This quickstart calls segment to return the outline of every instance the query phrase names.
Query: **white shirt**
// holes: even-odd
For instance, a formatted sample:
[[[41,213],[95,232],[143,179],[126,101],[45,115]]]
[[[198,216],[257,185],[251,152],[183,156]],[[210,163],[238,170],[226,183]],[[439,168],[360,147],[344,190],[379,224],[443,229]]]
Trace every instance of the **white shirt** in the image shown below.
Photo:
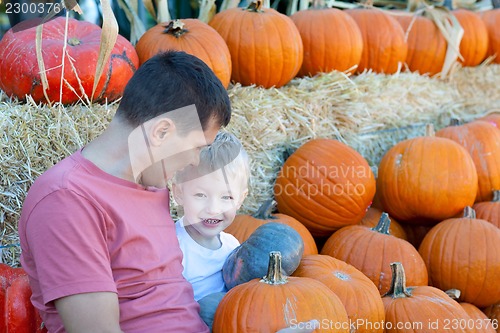
[[[237,247],[241,244],[233,235],[223,232],[221,232],[219,237],[222,245],[219,249],[215,250],[208,249],[195,242],[185,230],[182,217],[175,224],[177,237],[183,254],[182,264],[184,268],[183,275],[187,281],[192,284],[194,292],[194,297],[196,301],[212,293],[223,291],[227,291],[222,275],[222,268],[228,255]]]

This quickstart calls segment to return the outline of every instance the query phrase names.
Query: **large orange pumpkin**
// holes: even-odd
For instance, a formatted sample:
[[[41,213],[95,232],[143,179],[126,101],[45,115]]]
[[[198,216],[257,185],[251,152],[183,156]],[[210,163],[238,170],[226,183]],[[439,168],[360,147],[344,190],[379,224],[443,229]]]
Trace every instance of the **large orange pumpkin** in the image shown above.
[[[398,70],[399,66],[403,64],[406,60],[408,50],[408,46],[405,40],[405,34],[400,24],[390,15],[378,9],[373,9],[358,8],[346,10],[346,13],[352,16],[358,25],[362,34],[364,45],[361,60],[358,67],[358,72],[362,72],[366,69],[370,69],[377,73],[393,74]]]
[[[329,325],[323,325],[313,332],[330,332],[349,333],[348,317],[345,308],[339,298],[326,286],[320,282],[310,278],[300,277],[287,277],[281,274],[281,257],[279,252],[270,252],[269,270],[263,279],[256,279],[232,288],[223,298],[217,308],[212,327],[214,333],[227,333],[231,332],[246,333],[274,333],[286,327],[297,327],[299,323],[315,319],[321,321],[327,318]]]
[[[73,104],[81,100],[86,101],[83,92],[90,99],[92,94],[101,38],[101,28],[93,23],[68,18],[68,39],[64,38],[66,18],[58,17],[43,24],[42,43],[42,53],[46,71],[48,84],[47,96],[50,102],[60,102],[64,104]],[[0,88],[8,95],[23,99],[30,95],[36,103],[41,102],[48,102],[44,95],[36,52],[36,26],[23,30],[9,30],[0,41]],[[112,101],[121,97],[125,86],[134,73],[139,64],[137,54],[131,43],[119,34],[117,40],[99,81],[94,98],[94,102],[101,102]],[[63,56],[63,49],[66,42],[66,54]],[[64,84],[61,78],[64,67]],[[26,21],[19,24],[27,24]]]
[[[387,214],[383,213],[378,225],[374,228],[357,225],[344,227],[334,233],[327,241],[321,250],[321,254],[329,255],[345,262],[353,266],[365,274],[376,286],[381,294],[385,293],[389,290],[391,282],[390,263],[395,261],[402,262],[408,269],[411,275],[408,276],[409,283],[413,285],[427,285],[428,281],[427,270],[425,264],[417,251],[411,244],[404,240],[393,236],[388,233],[390,224],[390,220]]]
[[[224,86],[228,87],[231,75],[231,56],[228,48],[224,40],[214,29],[207,24],[197,19],[182,19],[158,24],[145,32],[136,45],[136,48],[139,58],[141,64],[159,52],[171,49],[182,51],[200,58],[204,62],[210,67],[221,81]]]
[[[384,306],[377,288],[369,278],[353,266],[327,255],[309,255],[303,257],[298,268],[294,273],[294,276],[311,278],[320,281],[333,291],[339,298],[345,306],[351,325],[351,332],[364,333],[380,333],[384,331],[382,324],[385,318]]]
[[[296,76],[302,64],[303,58],[303,46],[299,31],[291,19],[275,10],[270,8],[262,8],[262,0],[251,2],[248,8],[234,8],[225,10],[216,14],[209,23],[225,40],[230,51],[232,63],[232,80],[245,85],[255,84],[266,88],[283,86]]]
[[[478,14],[470,10],[464,9],[457,9],[452,11],[452,13],[457,19],[464,30],[464,34],[460,44],[460,53],[464,60],[459,59],[463,66],[477,66],[483,61],[488,51],[488,30],[485,23]]]
[[[485,220],[500,228],[500,191],[496,189],[493,193],[493,197],[491,201],[478,202],[474,204],[473,208],[476,212],[477,218]]]
[[[500,64],[500,28],[499,30],[500,22],[500,8],[496,8],[491,10],[485,11],[481,13],[481,17],[486,26],[488,33],[488,49],[487,56],[495,56],[494,61],[495,63]]]
[[[476,167],[472,158],[465,148],[452,140],[434,136],[433,131],[429,126],[427,135],[402,141],[398,143],[387,151],[380,162],[378,170],[377,189],[380,199],[385,211],[402,223],[427,224],[436,223],[460,213],[465,207],[474,203],[478,187]]]
[[[310,75],[312,76],[320,72],[329,72],[335,70],[344,72],[350,69],[355,70],[361,59],[363,44],[362,36],[357,24],[350,16],[343,11],[335,8],[314,7],[307,10],[298,11],[291,16],[300,33],[304,47],[304,57],[301,69],[298,74],[300,76]]]
[[[452,140],[463,146],[470,154],[474,162],[478,176],[478,187],[477,194],[475,202],[488,201],[492,199],[492,194],[494,189],[500,189],[500,131],[489,123],[482,121],[475,121],[461,125],[453,118],[451,125],[436,132],[436,136],[447,138]]]
[[[308,229],[301,223],[292,217],[284,214],[271,214],[276,202],[272,200],[265,201],[254,215],[241,214],[236,216],[234,220],[224,231],[233,235],[241,243],[247,240],[250,235],[259,227],[264,224],[272,222],[285,224],[295,229],[299,234],[301,236],[304,243],[304,251],[303,255],[314,254],[318,254],[318,250],[314,239]]]
[[[476,323],[467,322],[470,318],[465,311],[457,302],[453,300],[443,291],[437,288],[429,286],[406,286],[405,270],[400,262],[391,263],[392,279],[390,291],[382,297],[384,303],[386,315],[386,327],[392,327],[385,332],[412,333],[476,333]]]
[[[464,210],[464,217],[447,219],[433,227],[426,235],[419,248],[419,252],[426,264],[429,274],[429,284],[442,290],[457,289],[461,291],[460,301],[471,303],[479,307],[485,307],[500,301],[500,288],[498,288],[498,278],[500,274],[500,230],[487,221],[475,218],[475,212],[467,206]]]
[[[313,236],[324,237],[343,226],[360,223],[373,198],[375,191],[375,181],[373,173],[367,162],[360,154],[350,147],[336,140],[328,139],[313,139],[299,147],[285,162],[277,177],[274,190],[279,212],[294,217],[308,228]]]

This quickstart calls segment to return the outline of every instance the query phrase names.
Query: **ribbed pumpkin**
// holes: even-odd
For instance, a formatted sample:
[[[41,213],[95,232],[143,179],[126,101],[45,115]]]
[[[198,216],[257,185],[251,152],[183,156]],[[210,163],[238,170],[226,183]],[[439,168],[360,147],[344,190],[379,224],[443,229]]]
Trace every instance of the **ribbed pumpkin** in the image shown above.
[[[493,197],[491,201],[487,201],[481,202],[474,204],[473,208],[476,212],[476,217],[490,222],[497,227],[500,228],[500,191],[496,189],[493,193]]]
[[[487,115],[478,119],[479,120],[485,121],[488,122],[494,126],[498,128],[500,128],[500,113],[491,113]]]
[[[367,211],[365,215],[361,220],[360,225],[365,226],[370,228],[374,227],[378,224],[383,213],[383,211],[374,207],[370,207]],[[402,239],[407,239],[406,233],[402,226],[398,222],[391,218],[391,222],[389,228],[389,234]]]
[[[394,74],[398,69],[400,64],[404,64],[407,56],[408,48],[405,38],[405,34],[400,24],[392,16],[377,9],[356,8],[345,11],[353,17],[361,31],[364,44],[361,60],[358,67],[358,72],[362,72],[366,69],[370,69],[377,73]]]
[[[322,326],[313,332],[330,332],[349,333],[349,325],[347,313],[341,301],[330,289],[320,282],[313,279],[302,277],[287,277],[282,274],[281,266],[281,258],[279,252],[271,252],[267,274],[263,278],[259,278],[235,287],[229,291],[219,304],[214,318],[213,333],[251,333],[255,332],[264,333],[274,333],[281,329],[314,319],[321,321],[327,319],[331,327]],[[334,325],[340,325],[337,330]]]
[[[480,14],[482,19],[486,26],[488,33],[488,49],[487,56],[491,56],[496,55],[494,59],[494,63],[500,64],[500,29],[498,28],[500,25],[500,8],[495,8],[495,9],[484,11]]]
[[[406,286],[405,271],[401,262],[391,263],[392,279],[390,291],[382,297],[384,303],[386,315],[386,328],[390,325],[393,329],[386,332],[413,333],[476,333],[475,325],[468,324],[466,320],[470,319],[465,311],[457,302],[453,300],[443,291],[437,288],[429,286]],[[402,328],[395,329],[397,326]]]
[[[350,147],[336,140],[328,139],[314,139],[307,142],[297,149],[285,162],[277,177],[274,190],[279,212],[294,217],[308,228],[313,236],[324,237],[343,226],[355,224],[360,222],[371,202],[375,192],[375,181],[374,176],[367,162],[360,154]]]
[[[239,242],[242,243],[247,240],[250,235],[261,225],[272,222],[285,224],[295,229],[300,235],[304,243],[304,251],[303,255],[318,254],[318,250],[314,239],[308,229],[301,223],[294,218],[284,214],[272,214],[272,210],[274,209],[276,202],[272,200],[265,201],[254,215],[241,214],[236,216],[233,222],[224,231],[231,234],[238,239]]]
[[[403,29],[408,35],[408,52],[406,60],[409,69],[414,72],[418,72],[421,74],[426,74],[435,75],[441,71],[445,61],[447,46],[446,40],[434,22],[430,19],[424,16],[395,15],[394,17],[401,25]]]
[[[248,8],[234,8],[225,10],[216,14],[209,23],[225,40],[230,51],[232,63],[232,80],[245,85],[255,84],[266,88],[283,86],[296,76],[302,64],[303,58],[303,46],[300,34],[292,20],[287,16],[271,8],[262,8],[262,1],[253,1]]]
[[[145,32],[136,45],[136,50],[141,64],[161,51],[165,51],[170,49],[182,51],[200,58],[204,62],[212,69],[225,87],[229,85],[231,74],[231,56],[228,48],[223,38],[211,27],[207,24],[197,19],[191,19],[180,19],[158,24]]]
[[[470,327],[474,327],[478,329],[482,333],[495,333],[496,331],[493,326],[487,315],[474,305],[470,303],[464,302],[459,302],[460,306],[465,310],[470,319],[464,322]],[[458,302],[461,292],[457,289],[452,289],[444,292],[454,300]]]
[[[461,125],[453,118],[451,125],[436,132],[436,136],[447,138],[452,140],[463,146],[469,153],[472,157],[478,174],[478,190],[475,202],[488,201],[492,199],[492,191],[495,189],[500,189],[500,131],[489,123],[482,121],[475,121]]]
[[[358,225],[344,227],[334,233],[327,241],[321,250],[321,254],[329,255],[343,261],[353,266],[365,274],[376,286],[381,294],[385,293],[389,290],[391,282],[390,263],[396,261],[402,262],[407,268],[411,275],[407,278],[412,285],[427,285],[428,281],[427,270],[425,264],[416,249],[409,243],[402,239],[389,235],[390,220],[387,214],[383,213],[378,224],[375,228],[370,228]]]
[[[426,136],[409,139],[399,142],[387,151],[381,160],[378,170],[377,187],[380,199],[385,211],[402,223],[429,224],[436,223],[460,213],[465,207],[474,203],[478,187],[476,167],[472,158],[466,149],[452,140],[434,136],[432,127],[428,126]]]
[[[464,9],[457,9],[452,11],[452,13],[457,19],[464,30],[464,34],[460,44],[460,53],[464,60],[459,60],[463,66],[477,66],[483,61],[488,51],[488,30],[485,23],[478,14],[470,10]]]
[[[312,76],[320,72],[329,72],[335,70],[344,72],[358,65],[361,59],[363,44],[362,36],[357,24],[350,16],[343,11],[335,8],[324,8],[321,2],[306,10],[302,10],[297,12],[291,16],[300,33],[304,48],[304,57],[301,69],[298,74],[300,76],[310,75]]]
[[[430,229],[432,229],[433,225],[422,225],[414,224],[408,223],[410,224],[401,224],[401,225],[405,231],[407,238],[406,240],[411,243],[414,247],[418,249],[423,239]]]
[[[492,327],[496,328],[496,333],[500,333],[500,302],[485,308],[483,311],[487,315],[490,320],[491,318],[491,322],[494,326]]]
[[[419,247],[419,252],[426,264],[429,274],[429,284],[443,290],[456,289],[461,291],[460,301],[471,303],[479,307],[485,307],[500,301],[500,288],[498,288],[498,278],[500,274],[500,230],[487,221],[475,218],[475,214],[471,207],[465,207],[463,218],[451,218],[439,223],[430,230]]]
[[[380,333],[384,331],[382,323],[385,318],[384,306],[380,297],[379,291],[372,281],[368,278],[360,271],[353,266],[327,255],[309,255],[303,257],[299,266],[293,275],[295,276],[311,278],[320,281],[333,291],[339,298],[345,307],[354,332],[361,333]]]

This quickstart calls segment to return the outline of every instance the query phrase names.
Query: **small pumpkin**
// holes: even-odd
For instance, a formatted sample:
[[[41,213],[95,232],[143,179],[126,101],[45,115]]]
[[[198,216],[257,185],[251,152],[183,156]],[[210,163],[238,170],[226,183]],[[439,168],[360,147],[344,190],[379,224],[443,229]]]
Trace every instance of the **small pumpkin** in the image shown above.
[[[500,302],[485,308],[483,311],[491,321],[492,327],[495,328],[497,333],[500,333]]]
[[[481,12],[481,18],[485,24],[488,32],[488,49],[487,56],[494,56],[494,62],[500,65],[500,29],[497,28],[500,26],[500,8],[496,8]]]
[[[254,332],[265,333],[274,333],[281,329],[314,319],[321,321],[327,319],[330,325],[322,325],[315,332],[327,332],[350,333],[347,313],[342,303],[333,291],[320,282],[313,279],[302,277],[286,277],[282,272],[281,264],[282,260],[279,252],[270,252],[267,272],[263,278],[258,278],[237,286],[227,292],[217,308],[213,324],[213,333],[225,333],[229,332],[248,333]]]
[[[476,213],[477,218],[490,222],[497,227],[500,228],[500,190],[493,190],[493,197],[491,201],[487,201],[475,203],[472,207]]]
[[[465,310],[470,319],[465,322],[471,327],[476,327],[477,329],[481,329],[481,333],[495,333],[496,331],[490,321],[486,314],[473,304],[465,302],[459,302],[460,306]],[[452,289],[444,292],[454,300],[458,302],[461,292],[457,289]]]
[[[500,128],[500,113],[498,113],[492,112],[494,113],[490,113],[478,119],[479,120],[488,122],[494,126],[498,128]]]
[[[197,301],[200,307],[200,316],[205,323],[209,328],[211,333],[214,319],[215,313],[220,302],[227,292],[218,292],[210,294]]]
[[[460,45],[460,53],[464,60],[459,59],[463,66],[478,66],[484,59],[488,51],[488,30],[485,23],[477,13],[467,9],[456,9],[451,12],[457,19],[464,30],[464,33]]]
[[[48,81],[47,100],[43,92],[35,45],[36,37],[36,26],[28,29],[18,31],[13,28],[6,33],[0,42],[0,88],[8,95],[24,100],[29,94],[36,103],[59,102],[63,104],[72,104],[84,100],[83,93],[90,99],[92,94],[101,38],[101,28],[93,23],[68,18],[68,39],[63,38],[67,19],[61,16],[43,23],[42,48],[42,53]],[[139,64],[138,56],[132,44],[119,34],[109,59],[99,80],[93,102],[108,102],[120,98],[128,81],[132,76]],[[64,84],[61,83],[62,70],[64,67]],[[63,56],[63,50],[65,42],[67,54]],[[23,55],[20,62],[19,54]],[[66,65],[62,66],[63,58]]]
[[[248,239],[230,253],[225,262],[222,270],[223,278],[228,289],[256,278],[260,278],[266,274],[269,260],[268,257],[270,251],[279,251],[283,258],[283,270],[286,275],[291,275],[298,266],[302,257],[304,249],[304,244],[300,235],[291,227],[284,224],[271,222],[260,226],[248,237]]]
[[[188,19],[173,20],[158,24],[145,32],[138,41],[135,47],[141,64],[161,51],[165,51],[170,49],[182,51],[197,57],[210,67],[226,88],[228,87],[231,75],[231,56],[228,48],[224,40],[212,27],[198,19]]]

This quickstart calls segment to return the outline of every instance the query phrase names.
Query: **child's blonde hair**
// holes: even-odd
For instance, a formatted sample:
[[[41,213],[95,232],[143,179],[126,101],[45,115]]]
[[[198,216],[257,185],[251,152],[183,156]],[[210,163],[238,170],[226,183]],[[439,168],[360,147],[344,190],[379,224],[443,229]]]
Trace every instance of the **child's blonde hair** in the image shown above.
[[[210,145],[202,149],[200,153],[200,160],[198,166],[194,166],[190,165],[181,170],[176,173],[173,179],[173,184],[178,184],[204,176],[217,170],[222,169],[225,173],[225,177],[231,178],[241,178],[243,185],[243,189],[247,189],[250,176],[249,158],[247,153],[238,139],[231,133],[221,131],[216,136],[214,142]]]

